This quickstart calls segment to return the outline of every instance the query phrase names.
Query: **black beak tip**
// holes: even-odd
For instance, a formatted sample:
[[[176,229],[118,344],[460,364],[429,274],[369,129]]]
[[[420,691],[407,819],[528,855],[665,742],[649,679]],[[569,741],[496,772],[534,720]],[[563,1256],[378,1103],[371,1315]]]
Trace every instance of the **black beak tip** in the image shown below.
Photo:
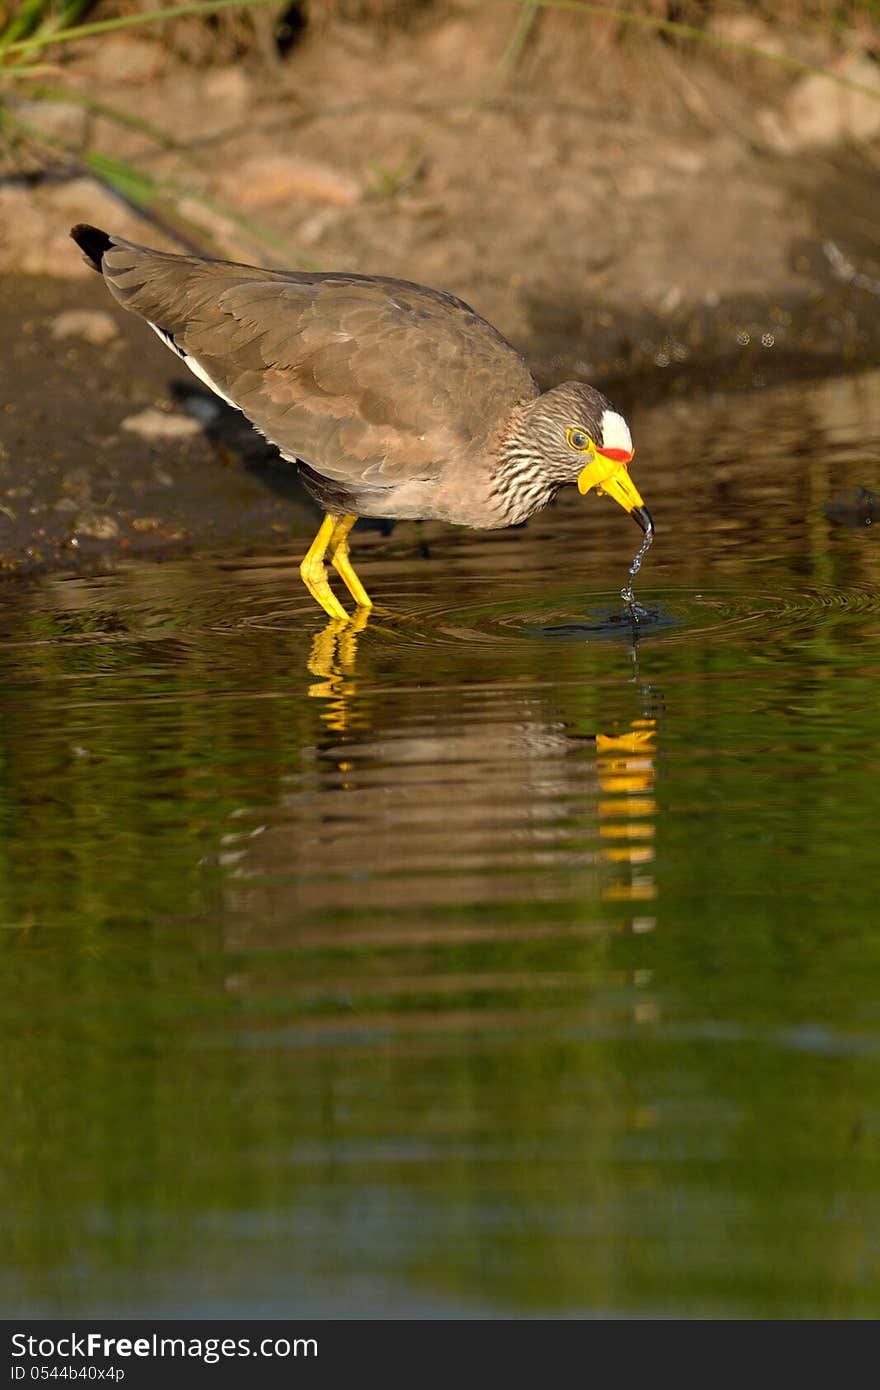
[[[632,509],[631,515],[645,534],[653,533],[654,527],[653,521],[649,510],[643,506],[639,506]]]

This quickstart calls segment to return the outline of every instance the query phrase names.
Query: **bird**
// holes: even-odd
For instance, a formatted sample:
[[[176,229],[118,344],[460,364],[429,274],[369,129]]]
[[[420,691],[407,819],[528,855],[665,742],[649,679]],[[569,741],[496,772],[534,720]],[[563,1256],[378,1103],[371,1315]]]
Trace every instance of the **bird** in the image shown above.
[[[331,618],[346,622],[350,617],[328,582],[327,561],[335,568],[359,610],[373,605],[350,560],[348,536],[358,518],[434,519],[478,530],[518,525],[542,509],[567,484],[609,495],[651,536],[653,520],[628,472],[635,451],[627,422],[600,391],[581,381],[564,382],[543,392],[523,357],[483,316],[452,294],[401,279],[352,273],[279,270],[154,249],[79,223],[69,233],[120,305],[139,316],[206,386],[245,416],[300,472],[303,483],[325,514],[299,568],[306,589]]]

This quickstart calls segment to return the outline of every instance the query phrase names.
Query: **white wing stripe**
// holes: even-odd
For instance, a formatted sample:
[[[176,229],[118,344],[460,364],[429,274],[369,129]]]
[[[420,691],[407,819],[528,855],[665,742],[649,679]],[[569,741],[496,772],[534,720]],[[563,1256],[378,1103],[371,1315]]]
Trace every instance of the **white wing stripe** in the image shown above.
[[[154,323],[148,320],[149,325],[166,346],[176,354],[187,366],[196,377],[214,393],[232,407],[238,409],[237,403],[232,400],[220,389],[194,357],[186,353],[179,348],[169,333]]]

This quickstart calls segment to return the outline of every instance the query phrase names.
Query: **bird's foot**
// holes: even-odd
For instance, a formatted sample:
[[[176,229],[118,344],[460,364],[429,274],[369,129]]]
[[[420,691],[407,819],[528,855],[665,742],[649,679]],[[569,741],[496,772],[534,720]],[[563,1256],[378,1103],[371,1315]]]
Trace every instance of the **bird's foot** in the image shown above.
[[[301,577],[310,594],[321,606],[331,619],[348,622],[350,617],[330,587],[323,560],[316,561],[307,554],[300,567]]]
[[[331,589],[327,577],[325,557],[330,559],[358,606],[359,611],[372,609],[372,602],[352,566],[348,553],[347,536],[358,518],[353,513],[341,517],[328,513],[300,566],[300,574],[307,588],[331,619],[348,621],[348,615]]]
[[[332,564],[342,579],[359,608],[368,610],[372,608],[372,601],[356,573],[350,561],[347,544],[343,541],[335,550],[332,555]]]
[[[372,608],[372,602],[351,563],[347,538],[357,520],[356,514],[347,514],[336,520],[329,540],[327,552],[331,562],[343,581],[359,608],[368,609]]]

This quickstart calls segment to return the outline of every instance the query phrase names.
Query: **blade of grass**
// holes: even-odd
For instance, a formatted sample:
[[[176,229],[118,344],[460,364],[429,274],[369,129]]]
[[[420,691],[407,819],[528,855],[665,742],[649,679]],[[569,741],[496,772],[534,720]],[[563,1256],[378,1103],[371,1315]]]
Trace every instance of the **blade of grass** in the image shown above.
[[[95,0],[69,0],[59,12],[52,8],[52,0],[28,0],[0,33],[0,58],[4,55],[17,40],[26,38],[37,32],[48,37],[56,29],[69,27],[90,9]]]
[[[101,181],[116,189],[130,202],[140,205],[147,206],[160,195],[160,185],[153,177],[141,169],[95,150],[87,149],[77,156],[80,162]]]
[[[495,77],[495,81],[503,81],[515,67],[539,15],[540,5],[536,0],[524,0],[512,34],[498,62]]]
[[[75,22],[91,8],[96,0],[68,0],[67,4],[63,7],[58,15],[49,21],[54,27],[63,29],[71,27]]]
[[[21,80],[38,78],[44,76],[57,76],[61,71],[60,65],[53,63],[40,63],[31,65],[11,67],[0,64],[0,85],[11,79]]]
[[[71,88],[40,85],[25,94],[29,99],[55,101],[80,106],[93,115],[102,117],[120,126],[144,135],[166,150],[178,150],[182,148],[177,140],[161,129],[141,118],[102,102],[95,100],[86,93],[77,91]]]
[[[177,197],[194,201],[199,205],[228,221],[268,248],[281,251],[287,259],[295,261],[300,268],[309,272],[316,272],[321,268],[286,239],[265,229],[245,216],[205,195],[179,190]]]
[[[84,38],[150,23],[203,14],[210,14],[230,8],[246,9],[260,5],[273,3],[277,4],[279,0],[198,0],[198,2],[163,8],[57,30],[50,34],[36,34],[7,45],[5,53],[25,52],[52,44]]]
[[[513,4],[527,9],[537,4],[544,9],[613,19],[623,24],[629,24],[720,48],[742,52],[756,59],[769,62],[801,75],[818,75],[837,85],[880,101],[880,91],[866,84],[792,57],[784,53],[771,52],[749,43],[678,21],[581,0],[493,0],[494,3]]]
[[[180,202],[189,201],[220,217],[244,231],[259,243],[280,252],[306,270],[317,270],[317,266],[295,246],[223,204],[171,180],[153,176],[132,165],[93,149],[77,150],[62,138],[50,135],[11,112],[7,106],[0,105],[0,129],[6,126],[39,144],[50,147],[70,157],[72,161],[139,210],[154,216],[156,208],[175,211],[181,220],[203,236],[211,235],[177,210]]]
[[[50,0],[25,0],[17,12],[13,15],[0,35],[0,51],[5,50],[12,43],[31,34],[44,21],[48,5]]]
[[[478,108],[495,98],[515,69],[540,14],[540,6],[536,0],[528,0],[522,5],[510,37],[493,70],[474,99],[474,107]]]
[[[135,207],[150,213],[157,207],[174,212],[185,223],[203,235],[211,236],[179,208],[182,202],[194,203],[242,230],[262,245],[283,252],[286,258],[309,272],[319,268],[282,237],[268,231],[224,204],[169,180],[152,178],[140,170],[95,151],[86,151],[82,157],[83,164],[98,180],[118,193]]]

